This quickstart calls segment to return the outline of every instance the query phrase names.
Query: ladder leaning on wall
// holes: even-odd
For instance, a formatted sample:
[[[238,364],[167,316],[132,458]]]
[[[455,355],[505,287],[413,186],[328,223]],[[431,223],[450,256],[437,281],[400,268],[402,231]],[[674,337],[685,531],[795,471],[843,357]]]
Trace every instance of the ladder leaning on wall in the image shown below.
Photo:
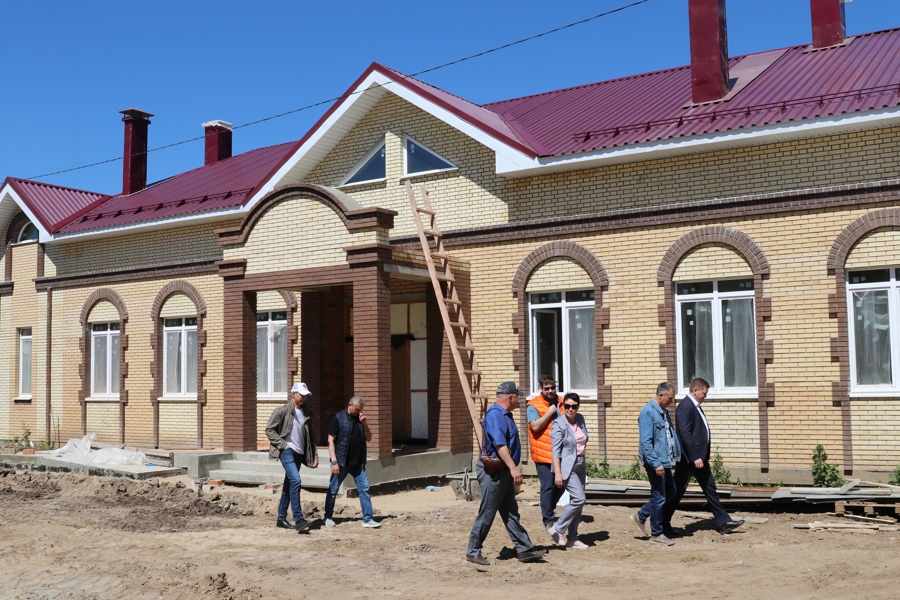
[[[437,225],[436,214],[430,202],[429,193],[424,184],[420,186],[422,205],[420,205],[411,184],[407,180],[406,188],[423,253],[425,258],[452,355],[472,421],[479,448],[484,448],[483,432],[478,409],[474,401],[478,399],[482,414],[486,409],[488,397],[485,393],[483,379],[475,355],[475,350],[470,327],[466,322],[454,277],[452,273],[449,258],[445,251],[441,232]],[[427,228],[423,223],[422,214],[429,218]]]

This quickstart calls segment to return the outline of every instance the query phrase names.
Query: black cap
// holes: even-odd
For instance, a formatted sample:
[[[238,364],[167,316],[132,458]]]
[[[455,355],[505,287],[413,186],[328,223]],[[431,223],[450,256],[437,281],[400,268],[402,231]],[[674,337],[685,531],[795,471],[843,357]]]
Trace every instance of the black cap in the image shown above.
[[[515,382],[511,381],[507,381],[500,384],[497,389],[497,395],[516,394],[520,396],[524,396],[526,394],[520,390],[519,390]]]

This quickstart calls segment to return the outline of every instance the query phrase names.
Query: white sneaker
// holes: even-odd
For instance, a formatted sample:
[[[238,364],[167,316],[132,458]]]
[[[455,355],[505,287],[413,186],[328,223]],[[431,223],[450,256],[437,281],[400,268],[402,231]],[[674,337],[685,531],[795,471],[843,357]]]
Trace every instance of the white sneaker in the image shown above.
[[[336,525],[336,523],[331,519],[325,519],[324,521],[324,525],[327,527],[335,527]]]
[[[362,527],[369,528],[379,528],[381,527],[381,523],[374,520],[369,520],[371,521],[365,521],[362,523]]]

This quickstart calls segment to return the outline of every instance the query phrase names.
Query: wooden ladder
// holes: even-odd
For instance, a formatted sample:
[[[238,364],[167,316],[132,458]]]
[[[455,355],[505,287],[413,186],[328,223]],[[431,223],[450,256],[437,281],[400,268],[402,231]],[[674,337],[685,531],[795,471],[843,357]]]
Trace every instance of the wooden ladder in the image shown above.
[[[465,397],[478,443],[480,448],[484,447],[483,432],[478,409],[474,400],[479,400],[482,415],[486,409],[488,397],[485,392],[483,378],[475,356],[475,348],[470,328],[465,319],[448,256],[445,251],[441,232],[437,225],[436,214],[430,202],[429,193],[424,184],[419,187],[424,205],[420,206],[411,184],[407,180],[406,188],[418,234],[436,297],[454,362]],[[427,215],[429,219],[427,228],[423,223],[422,215]],[[434,239],[434,249],[429,239]],[[435,258],[441,262],[436,267]],[[446,284],[446,295],[443,287],[442,283]],[[462,338],[458,342],[457,335]]]

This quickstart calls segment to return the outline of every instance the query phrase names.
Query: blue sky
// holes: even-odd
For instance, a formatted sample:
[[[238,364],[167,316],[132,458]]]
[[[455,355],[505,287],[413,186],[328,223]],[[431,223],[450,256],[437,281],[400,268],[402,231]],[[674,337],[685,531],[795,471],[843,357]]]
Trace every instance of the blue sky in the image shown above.
[[[529,0],[458,0],[451,2],[393,0],[328,2],[300,0],[217,1],[165,0],[142,4],[102,1],[4,1],[0,1],[0,63],[3,85],[0,115],[0,176],[29,177],[122,156],[122,126],[118,111],[134,106],[154,114],[149,135],[152,148],[202,135],[201,122],[220,118],[238,125],[341,95],[373,60],[405,73],[416,72],[622,6],[635,0],[571,0],[560,2]],[[643,4],[552,35],[421,76],[423,80],[475,102],[482,103],[689,63],[687,0],[649,0]],[[810,42],[809,0],[727,0],[730,55],[736,55]],[[323,106],[234,131],[234,153],[300,138],[327,108]],[[846,5],[848,35],[900,26],[900,0],[854,0]],[[149,154],[149,181],[156,181],[203,164],[201,140]],[[108,193],[121,190],[121,161],[41,179],[45,182]]]

